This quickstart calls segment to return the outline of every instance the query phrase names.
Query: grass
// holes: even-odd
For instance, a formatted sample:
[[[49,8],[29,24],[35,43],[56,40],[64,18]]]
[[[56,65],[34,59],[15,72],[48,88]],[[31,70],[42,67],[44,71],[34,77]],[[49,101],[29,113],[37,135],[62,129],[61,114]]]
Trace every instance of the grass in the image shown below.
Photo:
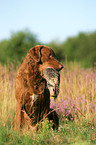
[[[59,115],[60,121],[59,130],[54,132],[51,128],[52,124],[52,122],[48,122],[48,120],[45,120],[42,124],[39,124],[39,130],[37,131],[33,130],[33,131],[28,130],[27,128],[22,131],[14,131],[14,118],[16,109],[15,90],[15,82],[16,72],[14,67],[15,66],[11,64],[11,66],[7,67],[6,65],[2,67],[0,64],[0,145],[7,144],[14,145],[21,144],[25,145],[27,144],[31,145],[32,144],[39,145],[50,144],[55,145],[53,144],[68,145],[68,144],[75,145],[89,145],[96,144],[96,68],[90,68],[85,70],[78,65],[72,63],[69,68],[66,64],[65,70],[61,71],[61,77],[60,92],[58,97],[56,101],[52,100],[51,101],[51,107],[55,109]]]

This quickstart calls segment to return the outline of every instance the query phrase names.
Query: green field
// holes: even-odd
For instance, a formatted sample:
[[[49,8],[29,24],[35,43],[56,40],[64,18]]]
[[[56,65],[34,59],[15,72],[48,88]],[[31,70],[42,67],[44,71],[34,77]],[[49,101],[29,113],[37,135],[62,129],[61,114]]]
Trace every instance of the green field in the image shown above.
[[[76,145],[89,145],[96,144],[96,68],[87,68],[86,70],[80,67],[79,64],[70,63],[70,65],[66,64],[64,69],[61,71],[61,75],[60,92],[58,97],[56,101],[54,102],[55,101],[51,99],[51,107],[55,109],[59,115],[60,123],[58,131],[53,131],[51,127],[52,126],[52,122],[48,122],[48,120],[46,120],[42,124],[42,128],[40,123],[39,125],[38,123],[39,128],[37,132],[34,128],[34,130],[28,130],[27,126],[24,130],[18,131],[14,131],[14,119],[16,108],[15,89],[15,85],[16,69],[11,63],[10,67],[6,66],[7,65],[3,66],[0,65],[0,145],[6,144],[15,145],[21,144],[22,145],[29,145],[33,144],[38,145],[52,144],[53,145],[58,144],[63,145],[61,144],[67,145],[71,144]]]

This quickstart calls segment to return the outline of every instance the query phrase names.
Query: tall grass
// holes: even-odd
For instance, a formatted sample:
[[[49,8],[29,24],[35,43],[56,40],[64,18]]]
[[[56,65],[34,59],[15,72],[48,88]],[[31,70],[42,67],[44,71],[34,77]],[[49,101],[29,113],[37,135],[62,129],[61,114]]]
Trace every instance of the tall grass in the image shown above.
[[[0,64],[0,121],[3,127],[4,126],[9,125],[9,123],[12,129],[13,127],[13,120],[16,107],[15,92],[15,80],[16,72],[13,65],[12,66],[12,63],[10,67],[6,66],[6,65],[2,67]]]
[[[9,66],[1,66],[1,63],[0,66],[0,144],[8,143],[9,144],[87,144],[85,145],[91,144],[95,144],[96,142],[96,88],[96,68],[90,68],[85,70],[78,65],[71,63],[69,68],[68,64],[61,72],[61,77],[60,92],[58,97],[56,101],[52,100],[51,101],[51,107],[55,109],[59,115],[60,121],[59,131],[57,132],[52,130],[48,121],[45,121],[42,126],[43,126],[39,131],[35,132],[33,132],[26,130],[22,132],[15,132],[14,129],[14,117],[16,109],[15,88],[15,84],[16,70],[12,64]]]
[[[71,64],[69,69],[66,65],[66,67],[61,73],[61,83],[60,90],[61,90],[58,98],[56,102],[52,101],[50,106],[56,109],[57,107],[57,111],[60,115],[61,114],[62,119],[66,118],[67,121],[75,119],[75,121],[79,119],[80,119],[82,123],[82,118],[86,118],[85,119],[88,123],[93,125],[94,127],[96,124],[96,70],[95,66],[93,70],[93,68],[89,68],[85,70],[78,65],[74,64]]]

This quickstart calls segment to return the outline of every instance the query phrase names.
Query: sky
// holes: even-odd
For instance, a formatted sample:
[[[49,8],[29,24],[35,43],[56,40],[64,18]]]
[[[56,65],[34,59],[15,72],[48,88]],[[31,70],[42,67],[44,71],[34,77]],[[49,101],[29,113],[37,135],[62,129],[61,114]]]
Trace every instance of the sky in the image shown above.
[[[33,34],[36,34],[38,39],[42,42],[44,43],[48,43],[54,40],[56,41],[60,41],[60,42],[64,41],[69,37],[76,36],[81,32],[92,32],[96,31],[96,0],[0,0],[0,41],[4,39],[8,39],[11,37],[11,33],[25,30],[26,28],[30,30]]]

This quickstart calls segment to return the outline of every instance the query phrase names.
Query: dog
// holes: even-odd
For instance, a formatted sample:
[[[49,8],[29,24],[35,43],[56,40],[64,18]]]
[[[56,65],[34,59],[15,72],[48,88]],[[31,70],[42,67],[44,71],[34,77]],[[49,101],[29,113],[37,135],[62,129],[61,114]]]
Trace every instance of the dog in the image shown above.
[[[31,128],[35,127],[38,122],[42,121],[47,117],[48,119],[53,121],[53,129],[58,129],[59,124],[59,120],[58,115],[54,110],[50,108],[50,95],[51,95],[48,87],[47,82],[46,76],[44,72],[46,69],[51,68],[59,73],[60,70],[63,69],[63,65],[56,59],[54,51],[49,47],[42,45],[37,45],[29,50],[29,51],[23,62],[18,70],[15,85],[15,94],[17,102],[16,109],[16,113],[14,121],[14,127],[15,129],[19,129],[25,126],[26,123],[30,128]],[[55,92],[55,98],[58,93],[56,95],[56,89]]]

